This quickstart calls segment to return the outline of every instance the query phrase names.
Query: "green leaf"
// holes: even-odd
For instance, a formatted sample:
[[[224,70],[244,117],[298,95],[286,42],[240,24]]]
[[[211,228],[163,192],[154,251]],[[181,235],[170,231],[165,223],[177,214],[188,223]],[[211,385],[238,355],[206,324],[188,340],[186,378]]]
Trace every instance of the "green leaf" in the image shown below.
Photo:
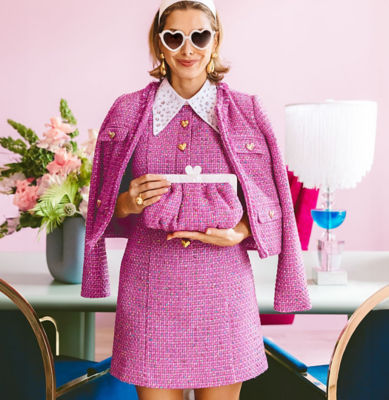
[[[0,145],[5,148],[15,153],[23,155],[25,154],[27,147],[25,143],[20,139],[14,139],[8,136],[9,137],[4,137],[0,138]]]
[[[38,141],[39,139],[35,132],[22,124],[17,122],[10,119],[7,119],[8,124],[10,124],[13,128],[17,130],[17,131],[25,140],[31,144],[32,144]]]
[[[68,175],[68,176],[64,183],[60,184],[55,184],[46,189],[44,193],[40,197],[40,201],[46,201],[50,203],[54,206],[60,203],[64,203],[73,202],[78,189],[77,183],[73,181],[72,175]]]
[[[54,160],[54,154],[50,151],[46,149],[39,147],[35,145],[32,145],[25,154],[22,159],[20,163],[23,169],[25,175],[29,177],[34,177],[38,178],[48,172],[46,168],[47,164]]]
[[[72,138],[73,138],[79,135],[79,131],[77,128],[76,130],[69,134],[68,135]]]
[[[87,186],[90,182],[92,166],[92,162],[89,159],[85,158],[81,158],[82,163],[81,164],[79,178],[79,187]]]
[[[62,118],[65,122],[71,124],[71,125],[75,125],[78,123],[77,122],[72,112],[69,107],[67,102],[65,99],[61,99],[60,102],[60,110]]]
[[[3,224],[0,225],[0,238],[1,238],[5,237],[8,233],[8,221],[4,221]]]
[[[44,193],[43,193],[32,211],[42,218],[42,224],[41,228],[46,227],[47,234],[51,232],[57,227],[59,227],[67,216],[64,210],[64,205],[67,203],[72,203],[76,205],[75,201],[77,200],[76,196],[78,191],[78,187],[76,179],[72,174],[69,174],[67,178],[63,184],[55,184],[46,189]]]
[[[77,153],[78,149],[78,145],[76,141],[70,141],[70,143],[72,146],[72,153],[75,154]]]
[[[36,214],[42,217],[42,222],[38,234],[45,228],[47,233],[52,232],[55,228],[60,226],[66,216],[63,210],[63,205],[59,204],[54,205],[48,201],[44,201],[42,202],[38,202],[36,206],[32,209],[36,212]]]
[[[39,228],[41,225],[42,218],[41,217],[37,215],[33,215],[28,212],[21,212],[19,222],[20,228],[16,230],[19,230],[24,227]]]
[[[6,169],[5,169],[0,172],[0,176],[3,177],[9,177],[15,173],[20,172],[24,173],[23,163],[9,163],[4,165],[10,168]]]

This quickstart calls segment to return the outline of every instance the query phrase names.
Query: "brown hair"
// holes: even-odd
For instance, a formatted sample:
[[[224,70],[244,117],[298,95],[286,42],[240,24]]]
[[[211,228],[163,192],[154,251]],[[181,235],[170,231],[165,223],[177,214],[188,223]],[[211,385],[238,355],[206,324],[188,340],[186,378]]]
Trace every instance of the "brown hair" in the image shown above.
[[[220,59],[219,52],[220,45],[223,37],[223,30],[217,13],[216,15],[216,19],[210,10],[204,5],[195,1],[180,1],[173,4],[164,11],[161,17],[160,25],[158,21],[159,17],[159,11],[157,11],[149,31],[148,39],[149,43],[149,47],[154,69],[150,71],[148,71],[151,76],[161,80],[164,78],[159,69],[160,63],[159,33],[163,30],[168,16],[175,10],[197,9],[203,11],[208,17],[210,21],[212,29],[219,33],[219,37],[218,44],[215,50],[218,56],[213,59],[215,67],[214,72],[208,75],[208,79],[212,82],[216,83],[220,81],[224,78],[224,74],[230,70],[230,67],[223,65]],[[165,61],[166,69],[166,76],[170,81],[171,71],[169,66]]]

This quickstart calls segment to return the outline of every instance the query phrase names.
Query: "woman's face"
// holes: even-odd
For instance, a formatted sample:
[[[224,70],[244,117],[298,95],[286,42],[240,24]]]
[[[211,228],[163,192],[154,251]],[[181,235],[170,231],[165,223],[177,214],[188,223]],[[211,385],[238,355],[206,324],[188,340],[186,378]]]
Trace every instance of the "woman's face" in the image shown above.
[[[206,67],[210,60],[212,54],[217,46],[218,34],[217,32],[208,46],[204,50],[200,50],[193,46],[189,39],[185,41],[184,45],[177,51],[173,52],[166,48],[159,38],[160,51],[165,55],[165,61],[169,66],[171,70],[172,80],[181,79],[206,79],[207,74]],[[210,22],[206,14],[202,10],[189,9],[185,10],[174,10],[167,18],[164,30],[181,30],[185,35],[189,35],[193,30],[212,29]],[[180,60],[195,60],[196,62],[190,66],[186,66],[180,63]]]

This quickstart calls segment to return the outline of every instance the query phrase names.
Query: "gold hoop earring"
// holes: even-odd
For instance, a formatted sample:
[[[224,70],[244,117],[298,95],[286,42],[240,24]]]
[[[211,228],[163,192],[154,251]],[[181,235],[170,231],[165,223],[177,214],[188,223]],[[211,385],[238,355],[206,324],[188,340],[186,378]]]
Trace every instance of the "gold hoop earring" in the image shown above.
[[[159,70],[160,68],[160,72],[162,76],[166,76],[167,71],[166,73],[165,57],[163,53],[161,53],[160,56],[162,60],[161,64]]]
[[[213,73],[215,69],[215,65],[213,59],[217,57],[217,53],[213,53],[211,57],[210,62],[208,64],[206,69],[208,74],[209,74]]]

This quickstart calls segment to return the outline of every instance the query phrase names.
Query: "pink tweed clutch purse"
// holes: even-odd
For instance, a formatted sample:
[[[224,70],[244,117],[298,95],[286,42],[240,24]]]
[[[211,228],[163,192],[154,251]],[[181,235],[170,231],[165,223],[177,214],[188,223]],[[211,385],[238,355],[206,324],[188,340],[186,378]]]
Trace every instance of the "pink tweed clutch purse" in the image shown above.
[[[186,231],[198,231],[205,232],[207,228],[231,228],[237,225],[243,214],[243,208],[238,196],[236,186],[236,174],[200,174],[201,166],[194,167],[188,166],[185,168],[186,174],[163,174],[171,184],[168,192],[164,193],[157,202],[144,208],[142,213],[144,223],[148,228],[159,229],[169,232],[185,230]]]

